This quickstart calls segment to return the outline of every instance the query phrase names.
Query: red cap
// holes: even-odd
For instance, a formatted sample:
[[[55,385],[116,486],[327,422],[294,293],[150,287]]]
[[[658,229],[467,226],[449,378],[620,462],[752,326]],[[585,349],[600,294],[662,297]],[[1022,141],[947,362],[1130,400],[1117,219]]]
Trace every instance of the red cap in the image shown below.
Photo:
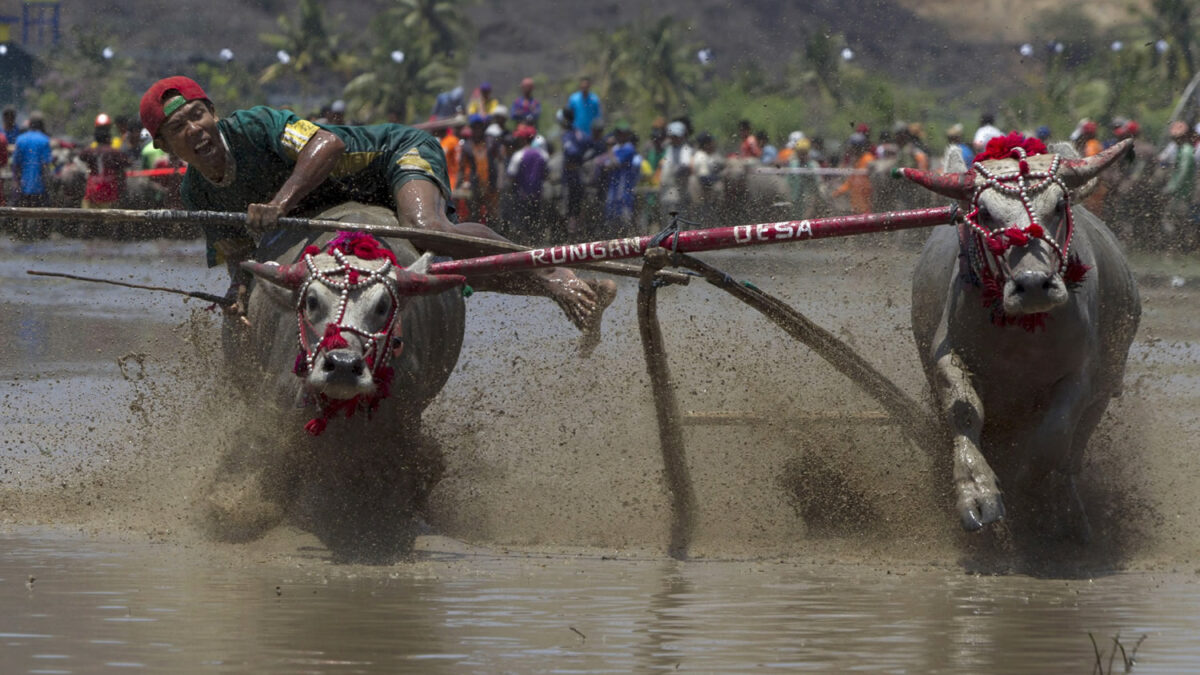
[[[525,124],[519,124],[514,134],[515,138],[532,139],[536,137],[537,133],[536,129],[533,126]]]
[[[149,131],[152,137],[157,137],[160,126],[166,121],[170,114],[164,111],[164,103],[174,97],[171,93],[182,96],[185,102],[200,100],[211,101],[200,85],[193,80],[184,76],[174,76],[159,80],[146,91],[141,100],[140,107],[140,116],[143,127]]]
[[[94,126],[97,127],[102,127],[111,125],[112,121],[108,115],[104,113],[100,113],[95,119]]]
[[[1092,121],[1087,121],[1081,125],[1081,129],[1082,133],[1089,134],[1096,134],[1098,127],[1096,123]]]

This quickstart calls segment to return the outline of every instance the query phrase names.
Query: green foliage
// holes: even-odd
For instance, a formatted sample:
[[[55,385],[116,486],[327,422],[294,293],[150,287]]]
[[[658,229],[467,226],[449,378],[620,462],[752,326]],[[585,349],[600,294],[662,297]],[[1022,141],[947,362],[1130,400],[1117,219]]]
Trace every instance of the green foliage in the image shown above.
[[[818,31],[813,37],[820,45],[803,51],[801,57],[786,65],[783,78],[772,80],[761,68],[742,68],[730,78],[709,82],[692,108],[696,130],[708,130],[728,146],[733,142],[738,120],[749,119],[753,129],[766,131],[772,142],[780,145],[791,131],[800,130],[810,136],[824,136],[834,140],[844,139],[858,123],[866,123],[876,130],[889,129],[896,120],[942,122],[941,117],[931,119],[925,108],[937,97],[934,92],[900,84],[885,77],[843,62],[841,55],[843,41],[840,35]]]
[[[1167,81],[1182,86],[1197,73],[1196,51],[1200,46],[1197,39],[1197,21],[1200,16],[1200,8],[1195,0],[1151,0],[1147,9],[1133,9],[1134,13],[1141,18],[1149,34],[1165,40],[1168,47],[1164,60]]]
[[[694,57],[699,48],[683,38],[687,30],[668,15],[653,20],[644,16],[635,23],[617,28],[591,31],[581,47],[584,66],[581,75],[592,77],[594,90],[605,103],[609,121],[623,118],[647,123],[656,116],[666,116],[688,108],[695,96],[701,73],[699,63]]]
[[[279,51],[286,52],[289,58],[286,62],[278,61],[265,68],[259,82],[266,84],[290,76],[299,83],[303,91],[308,92],[317,81],[332,74],[341,76],[344,82],[354,73],[360,62],[352,52],[341,49],[342,36],[329,26],[325,14],[324,3],[319,0],[301,0],[299,6],[299,18],[291,19],[285,14],[277,18],[281,32],[259,36],[263,43]]]
[[[390,116],[407,123],[426,114],[438,92],[453,88],[469,57],[467,46],[474,30],[459,5],[452,2],[432,0],[394,0],[371,25],[375,38],[370,56],[364,59],[362,71],[348,83],[344,90],[350,117],[357,120],[382,120]],[[402,59],[395,58],[398,52],[402,53]]]
[[[805,61],[815,79],[821,87],[839,106],[843,100],[839,78],[840,54],[844,44],[842,36],[833,34],[827,26],[808,35],[803,52]]]
[[[91,138],[95,116],[104,111],[113,116],[136,114],[141,92],[132,87],[133,61],[120,54],[120,46],[107,35],[76,27],[69,33],[66,48],[50,54],[41,65],[35,86],[26,93],[26,99],[34,109],[41,111],[45,117],[48,131],[54,135],[64,135],[80,140]],[[105,58],[103,54],[106,47],[113,49],[113,58]]]
[[[234,61],[227,63],[201,63],[196,65],[196,77],[203,85],[210,97],[221,106],[218,112],[242,109],[262,104],[262,91],[255,75],[239,62]]]
[[[643,131],[655,117],[691,116],[696,127],[728,140],[739,119],[748,119],[778,143],[794,129],[840,141],[861,121],[877,130],[890,128],[896,120],[924,122],[930,130],[955,122],[973,122],[981,111],[950,93],[921,89],[900,78],[883,76],[842,57],[846,38],[826,27],[816,27],[787,48],[791,58],[766,66],[737,58],[738,68],[722,72],[701,64],[686,20],[646,13],[633,22],[591,33],[572,50],[581,56],[579,74],[589,74],[603,101],[608,123],[624,118]],[[202,82],[224,111],[264,102],[264,83],[305,98],[343,96],[351,119],[366,122],[392,118],[407,122],[424,118],[437,94],[461,83],[476,33],[467,16],[471,0],[380,0],[381,9],[366,31],[352,35],[328,18],[322,1],[245,0],[255,11],[291,10],[278,18],[279,31],[262,37],[264,43],[290,54],[290,60],[253,73],[240,63],[200,63],[182,69]],[[1117,114],[1137,118],[1151,134],[1168,120],[1178,94],[1197,70],[1196,53],[1200,46],[1200,0],[1149,0],[1130,12],[1133,22],[1104,34],[1079,6],[1065,5],[1041,15],[1031,31],[1035,55],[1022,60],[1020,93],[1006,97],[999,110],[1002,126],[1027,130],[1046,123],[1062,138],[1084,116],[1105,124]],[[108,36],[93,30],[73,29],[64,49],[49,53],[26,100],[46,114],[50,129],[86,139],[95,113],[134,114],[140,90],[133,89],[133,65]],[[993,83],[983,82],[972,92],[974,101],[987,100]],[[111,60],[100,55],[107,45],[118,52]],[[1053,41],[1063,42],[1060,53],[1046,47]],[[1108,46],[1117,39],[1126,47],[1116,52]],[[561,88],[574,89],[574,77]]]

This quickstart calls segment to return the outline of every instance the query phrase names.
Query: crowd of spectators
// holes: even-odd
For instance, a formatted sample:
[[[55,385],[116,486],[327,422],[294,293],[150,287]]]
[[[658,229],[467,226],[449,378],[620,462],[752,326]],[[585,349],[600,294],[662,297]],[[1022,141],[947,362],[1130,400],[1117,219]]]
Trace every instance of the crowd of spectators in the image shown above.
[[[936,197],[908,183],[888,179],[894,167],[938,170],[948,149],[961,154],[967,167],[991,138],[1005,133],[993,114],[983,114],[972,131],[955,123],[932,141],[921,123],[896,122],[880,131],[859,123],[846,138],[828,139],[796,129],[778,142],[747,118],[721,129],[696,129],[688,115],[653,120],[643,140],[626,120],[609,118],[588,77],[582,77],[563,105],[544,114],[533,78],[524,78],[508,106],[485,81],[468,93],[461,86],[436,97],[429,120],[421,125],[439,137],[447,159],[453,202],[459,220],[483,223],[522,243],[577,241],[654,232],[670,224],[673,214],[703,226],[898,210],[936,204]],[[0,157],[1,201],[12,205],[147,208],[178,208],[179,161],[155,148],[134,117],[98,114],[91,141],[73,142],[46,129],[43,117],[34,111],[20,121],[17,109],[4,108]],[[1123,138],[1135,138],[1134,150],[1103,175],[1085,202],[1130,245],[1195,249],[1200,243],[1200,198],[1196,162],[1200,125],[1172,122],[1163,146],[1146,141],[1137,121],[1116,117],[1104,124],[1085,118],[1068,135],[1080,156],[1091,156]],[[335,101],[308,117],[325,124],[350,124],[343,101]],[[1052,131],[1044,126],[1023,132],[1051,143]]]

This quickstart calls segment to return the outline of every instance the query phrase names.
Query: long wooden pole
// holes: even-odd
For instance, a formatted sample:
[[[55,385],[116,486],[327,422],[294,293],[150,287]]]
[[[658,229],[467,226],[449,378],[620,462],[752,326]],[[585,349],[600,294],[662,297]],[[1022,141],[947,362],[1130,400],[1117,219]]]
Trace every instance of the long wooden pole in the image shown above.
[[[247,217],[246,213],[160,209],[142,210],[61,208],[47,207],[0,207],[0,218],[70,220],[118,224],[143,223],[150,225],[245,225]],[[278,222],[279,227],[325,231],[358,230],[379,236],[401,238],[435,249],[439,245],[471,250],[473,255],[482,256],[529,251],[529,247],[515,243],[413,228],[295,217],[281,217]],[[640,267],[608,261],[589,261],[582,264],[565,263],[559,266],[578,267],[592,271],[636,278],[640,275]],[[691,280],[689,275],[663,269],[657,277],[664,282],[685,285]]]
[[[63,278],[73,280],[105,284],[135,289],[165,292],[203,300],[215,303],[220,306],[227,307],[233,304],[234,300],[213,294],[197,291],[190,291],[174,288],[139,284],[108,279],[89,277],[65,273],[31,270],[27,270],[28,275]]]

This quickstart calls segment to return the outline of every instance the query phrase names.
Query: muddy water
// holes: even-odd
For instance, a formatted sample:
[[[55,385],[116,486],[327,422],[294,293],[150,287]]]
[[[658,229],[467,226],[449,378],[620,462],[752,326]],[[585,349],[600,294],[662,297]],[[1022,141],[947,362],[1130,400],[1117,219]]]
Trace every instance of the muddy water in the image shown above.
[[[961,534],[945,500],[949,481],[926,450],[910,446],[891,428],[871,424],[795,425],[787,422],[812,411],[871,412],[871,400],[765,322],[703,285],[663,290],[660,303],[681,403],[686,410],[770,412],[779,424],[763,427],[698,427],[688,431],[688,451],[700,512],[689,562],[665,558],[669,512],[628,282],[606,319],[606,341],[587,363],[572,358],[571,332],[546,301],[478,295],[468,300],[468,335],[459,368],[425,417],[445,456],[446,474],[429,499],[428,528],[412,561],[378,567],[337,565],[313,535],[288,525],[242,545],[213,542],[197,524],[198,489],[221,455],[217,429],[247,423],[221,382],[216,318],[177,298],[25,276],[31,267],[220,292],[224,273],[200,270],[196,244],[0,243],[0,461],[0,669],[4,672],[602,672],[689,671],[1088,672],[1096,660],[1092,636],[1107,658],[1115,637],[1130,651],[1142,636],[1135,673],[1198,672],[1200,506],[1194,498],[1200,447],[1200,321],[1195,312],[1200,281],[1196,261],[1139,258],[1146,312],[1122,399],[1113,404],[1088,453],[1084,487],[1097,537],[1087,550],[1047,551],[1025,547],[1004,527],[974,538]],[[924,391],[907,328],[908,267],[916,252],[898,237],[705,257],[783,297],[853,345],[914,396]]]

